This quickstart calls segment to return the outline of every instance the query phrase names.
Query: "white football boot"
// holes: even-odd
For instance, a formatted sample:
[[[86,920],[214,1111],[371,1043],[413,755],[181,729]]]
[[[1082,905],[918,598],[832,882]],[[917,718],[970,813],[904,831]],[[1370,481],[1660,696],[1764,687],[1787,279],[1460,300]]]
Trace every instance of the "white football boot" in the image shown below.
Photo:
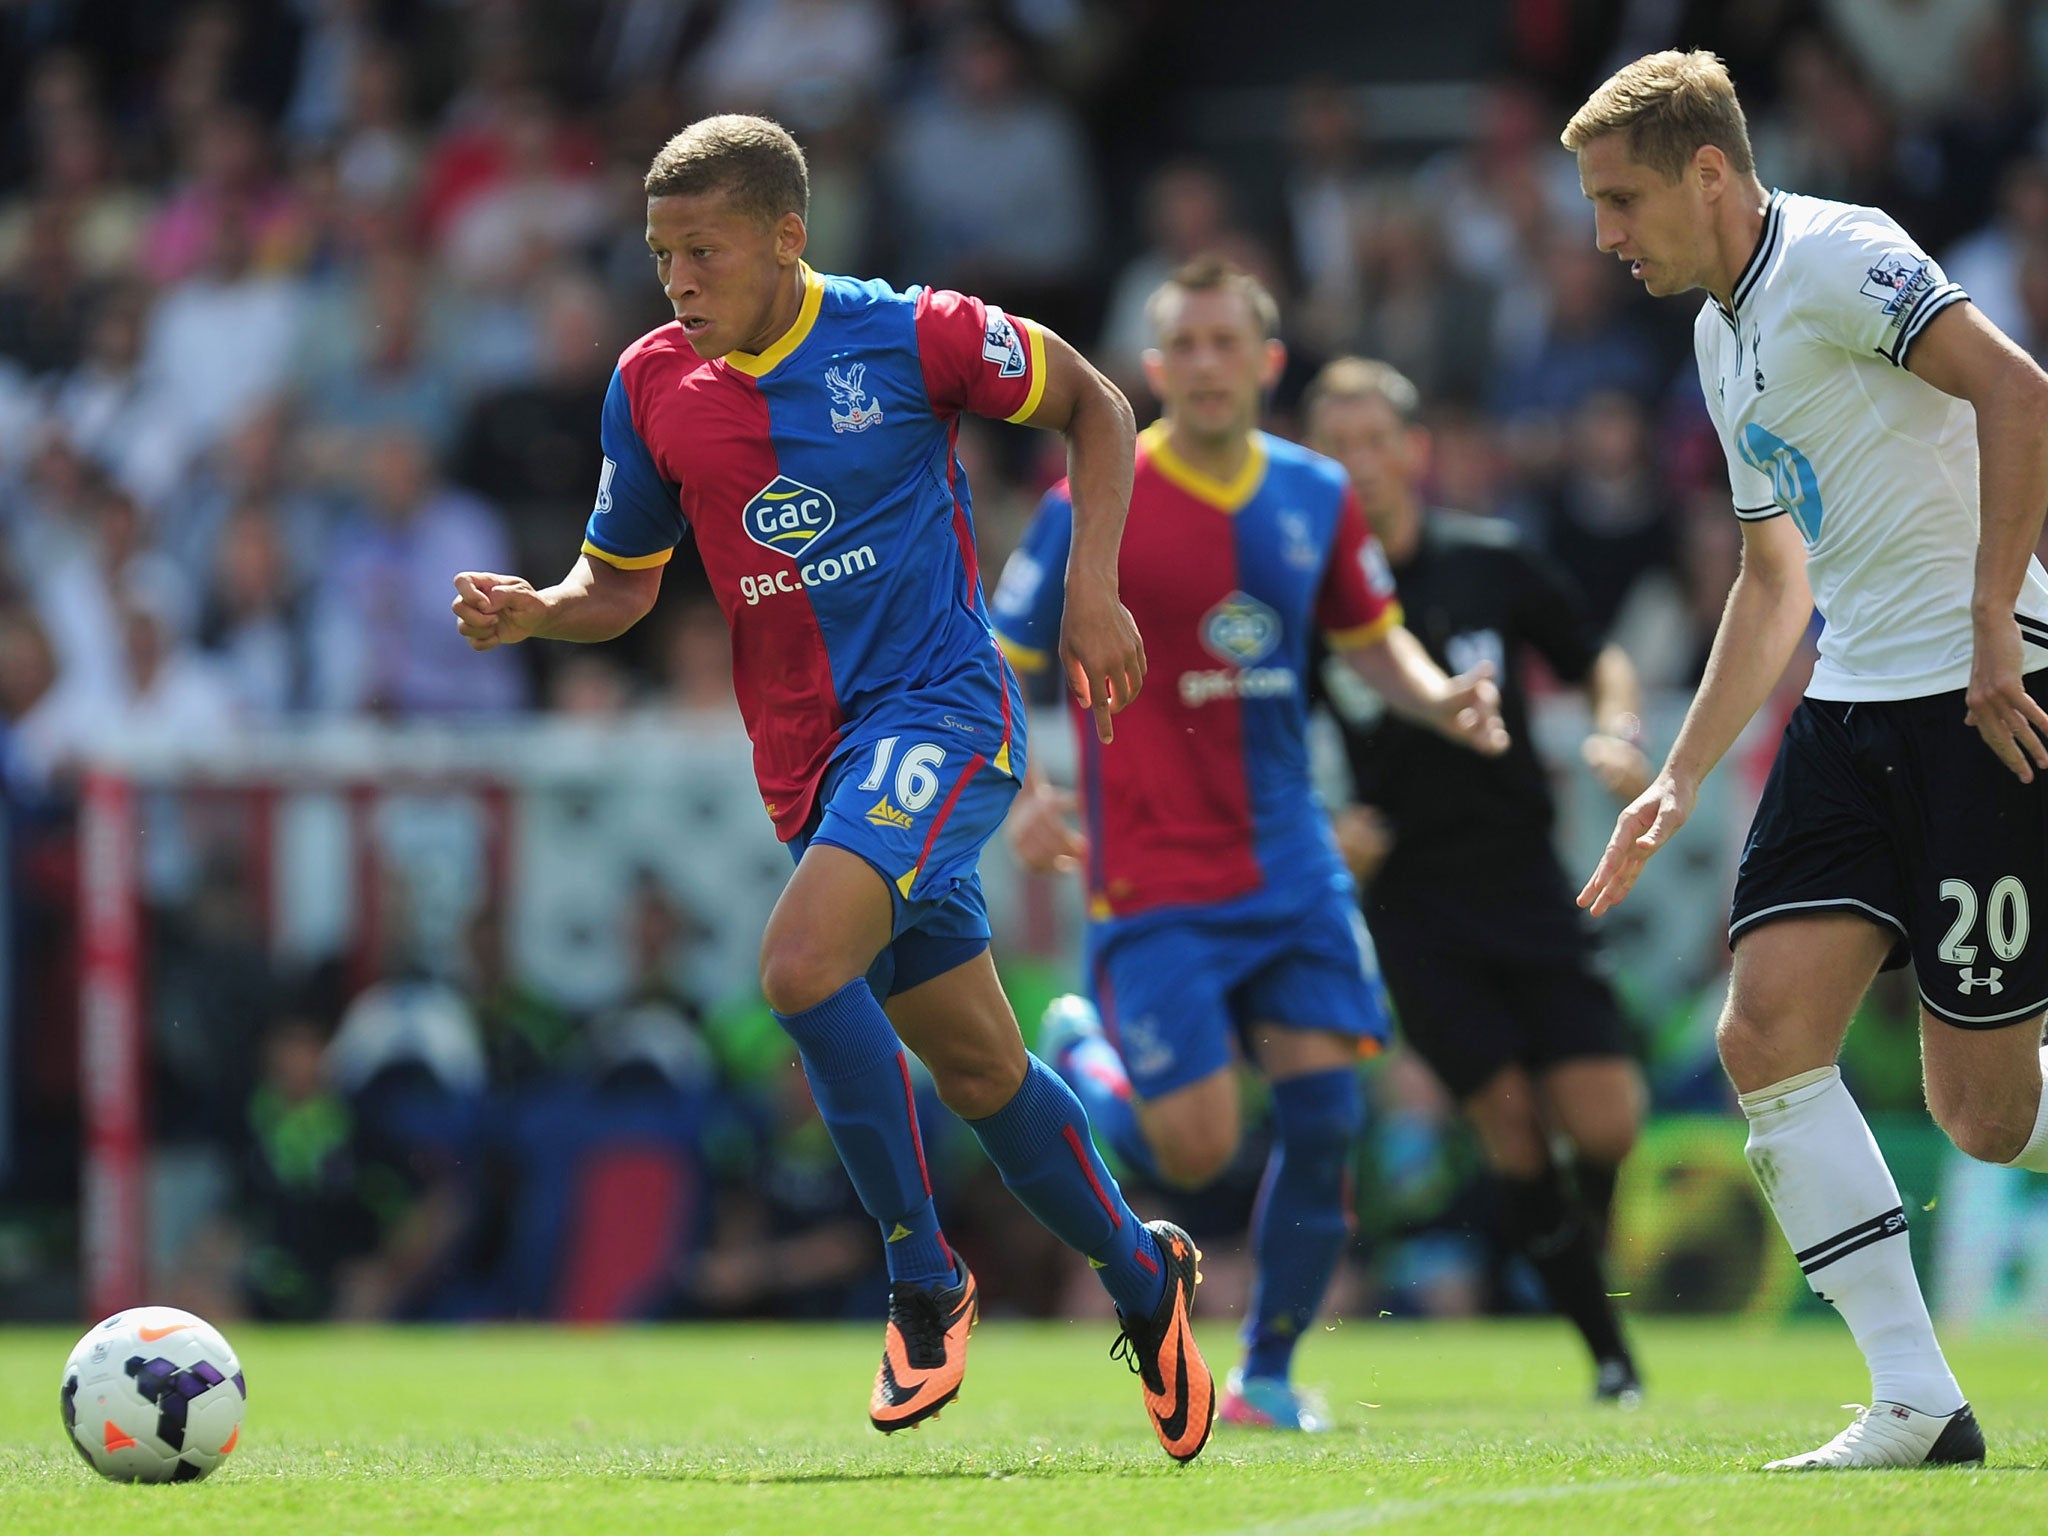
[[[1968,1403],[1950,1416],[1929,1415],[1897,1403],[1879,1402],[1858,1410],[1856,1419],[1844,1431],[1813,1451],[1767,1463],[1764,1471],[1815,1470],[1981,1464],[1985,1458],[1985,1441]]]

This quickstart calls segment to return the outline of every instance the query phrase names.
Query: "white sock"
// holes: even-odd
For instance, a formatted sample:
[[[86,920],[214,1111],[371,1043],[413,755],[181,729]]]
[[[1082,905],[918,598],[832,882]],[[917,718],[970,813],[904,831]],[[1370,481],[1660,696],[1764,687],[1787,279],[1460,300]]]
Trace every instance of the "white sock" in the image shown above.
[[[1740,1098],[1750,1125],[1746,1156],[1813,1290],[1837,1309],[1849,1326],[1870,1367],[1872,1400],[1899,1403],[1927,1414],[1947,1415],[1962,1407],[1964,1397],[1940,1350],[1913,1267],[1900,1195],[1870,1131],[1835,1067],[1800,1075]]]
[[[2004,1165],[2040,1173],[2048,1173],[2048,1088],[2044,1088],[2031,1136],[2021,1151]],[[2044,1079],[2048,1079],[2048,1048],[2041,1052]]]

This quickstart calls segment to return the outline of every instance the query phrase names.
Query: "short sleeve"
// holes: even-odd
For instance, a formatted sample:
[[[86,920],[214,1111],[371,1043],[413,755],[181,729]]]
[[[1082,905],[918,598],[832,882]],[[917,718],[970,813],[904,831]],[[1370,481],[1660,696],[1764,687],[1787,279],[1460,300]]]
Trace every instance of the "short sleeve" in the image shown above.
[[[587,523],[583,552],[620,569],[642,569],[666,563],[683,536],[684,526],[676,488],[663,480],[648,448],[634,424],[622,374],[615,369],[602,407],[600,433],[604,458],[596,501]]]
[[[1549,555],[1518,539],[1510,548],[1513,564],[1512,577],[1521,634],[1540,654],[1562,683],[1580,685],[1590,676],[1602,642],[1592,623],[1583,593],[1568,571]]]
[[[1045,349],[1042,329],[1034,322],[1008,315],[1000,308],[951,290],[925,289],[916,300],[915,319],[918,350],[928,396],[935,413],[945,418],[963,412],[1013,422],[1025,421],[1038,409],[1045,385]]]
[[[1353,492],[1347,486],[1343,492],[1330,554],[1315,611],[1316,623],[1333,649],[1343,651],[1377,643],[1403,621],[1392,573],[1382,550],[1367,527]]]
[[[1000,645],[1019,672],[1040,672],[1056,661],[1065,594],[1065,572],[1071,540],[1072,510],[1064,482],[1046,493],[1020,544],[1007,561],[991,601],[993,625]]]
[[[1818,336],[1864,356],[1874,351],[1899,367],[1905,367],[1911,346],[1935,315],[1969,297],[1901,227],[1877,210],[1861,209],[1815,241],[1803,275],[1800,310]]]
[[[1700,357],[1699,366],[1704,401],[1726,461],[1733,506],[1737,518],[1744,521],[1760,521],[1784,514],[1786,509],[1777,502],[1775,489],[1769,477],[1741,457],[1727,429],[1717,398],[1717,385],[1707,358]]]

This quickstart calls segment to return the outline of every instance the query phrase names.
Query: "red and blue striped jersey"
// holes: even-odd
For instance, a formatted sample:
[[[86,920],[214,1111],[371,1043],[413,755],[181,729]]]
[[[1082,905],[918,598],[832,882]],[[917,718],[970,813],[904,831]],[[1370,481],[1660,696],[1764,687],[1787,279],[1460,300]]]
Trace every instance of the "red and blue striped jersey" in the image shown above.
[[[1143,635],[1149,671],[1139,697],[1115,719],[1115,742],[1101,746],[1086,712],[1074,711],[1082,755],[1078,787],[1089,844],[1090,916],[1105,921],[1160,908],[1314,890],[1343,875],[1308,764],[1306,674],[1316,628],[1338,648],[1374,643],[1401,621],[1390,572],[1338,464],[1264,432],[1254,435],[1246,467],[1229,485],[1202,474],[1173,452],[1162,423],[1143,432],[1119,563],[1120,593]],[[1064,596],[1063,576],[1071,537],[1071,504],[1063,484],[1047,495],[995,593],[996,632],[1014,663],[1032,669],[1055,660]]]
[[[603,473],[583,552],[626,570],[665,563],[686,532],[693,536],[733,639],[734,679],[764,801],[784,841],[803,832],[836,748],[869,713],[906,695],[988,733],[995,768],[1021,774],[1021,696],[992,636],[979,580],[969,490],[954,447],[961,412],[1021,421],[1035,412],[1044,388],[1044,336],[1034,324],[958,293],[820,275],[805,267],[803,304],[794,326],[766,352],[700,360],[679,325],[668,324],[639,339],[622,354],[602,411]]]

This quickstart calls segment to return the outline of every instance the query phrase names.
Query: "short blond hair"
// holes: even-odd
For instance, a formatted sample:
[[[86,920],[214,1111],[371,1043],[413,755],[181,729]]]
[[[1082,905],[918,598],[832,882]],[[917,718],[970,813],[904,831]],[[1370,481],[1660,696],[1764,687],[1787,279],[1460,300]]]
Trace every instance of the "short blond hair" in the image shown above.
[[[1318,411],[1329,401],[1383,400],[1403,426],[1417,425],[1421,410],[1421,395],[1415,384],[1390,363],[1380,360],[1348,355],[1331,360],[1316,375],[1303,394],[1302,418],[1313,432]]]
[[[1755,165],[1744,114],[1724,62],[1712,52],[1667,50],[1637,59],[1602,82],[1568,123],[1559,137],[1564,146],[1576,153],[1594,140],[1618,133],[1627,133],[1632,157],[1675,182],[1700,146],[1719,147],[1738,176],[1753,174]]]
[[[1192,258],[1175,270],[1146,300],[1145,315],[1155,340],[1161,336],[1174,292],[1237,292],[1244,300],[1262,339],[1275,338],[1279,328],[1279,305],[1270,290],[1255,275],[1219,254],[1205,253]]]
[[[672,195],[693,196],[723,191],[738,209],[767,224],[789,213],[807,216],[809,189],[807,162],[799,144],[780,124],[764,117],[727,113],[698,120],[674,136],[656,154],[642,183],[648,198]]]

